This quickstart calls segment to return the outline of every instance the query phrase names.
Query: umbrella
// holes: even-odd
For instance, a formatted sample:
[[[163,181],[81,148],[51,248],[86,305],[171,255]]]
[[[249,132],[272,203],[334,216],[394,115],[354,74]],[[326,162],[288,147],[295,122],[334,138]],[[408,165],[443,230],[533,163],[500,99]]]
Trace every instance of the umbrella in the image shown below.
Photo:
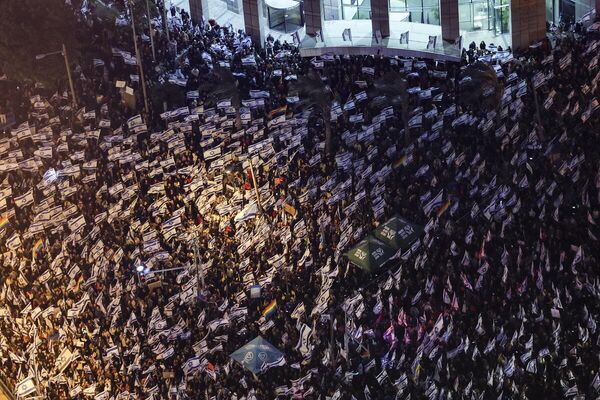
[[[372,273],[377,270],[395,254],[395,250],[373,236],[369,236],[360,242],[360,243],[345,254],[351,262],[367,272]]]
[[[285,361],[283,353],[263,338],[261,336],[257,336],[256,338],[241,347],[230,355],[230,357],[252,372],[256,374],[263,372],[270,368],[284,365]]]
[[[397,251],[400,249],[408,249],[414,241],[422,235],[423,231],[423,227],[409,222],[400,216],[396,215],[385,223],[381,225],[374,231],[374,235],[380,240]]]

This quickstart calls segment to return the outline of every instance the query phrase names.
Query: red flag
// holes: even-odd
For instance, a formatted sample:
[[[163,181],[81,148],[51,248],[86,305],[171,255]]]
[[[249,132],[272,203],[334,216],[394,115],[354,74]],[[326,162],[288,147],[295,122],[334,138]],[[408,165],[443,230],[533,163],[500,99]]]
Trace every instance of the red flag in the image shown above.
[[[483,239],[480,250],[477,253],[475,257],[479,260],[485,257],[485,250],[486,238]]]
[[[206,372],[215,382],[216,380],[216,373],[214,365],[211,363],[209,361],[206,367]]]

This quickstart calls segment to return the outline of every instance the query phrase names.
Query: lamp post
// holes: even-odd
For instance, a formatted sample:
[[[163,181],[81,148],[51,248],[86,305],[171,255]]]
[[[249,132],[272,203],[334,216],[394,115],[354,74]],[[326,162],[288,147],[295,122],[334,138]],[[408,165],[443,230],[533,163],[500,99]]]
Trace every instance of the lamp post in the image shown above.
[[[146,0],[146,6],[148,22],[149,29],[149,33],[151,45],[153,60],[154,61],[156,61],[155,45],[154,42],[152,24],[150,9],[148,0]]]
[[[251,158],[249,161],[250,166],[251,176],[253,183],[257,200],[257,204],[259,209],[261,212],[263,211],[258,188],[257,183],[257,181],[255,177],[253,165]]]
[[[168,41],[170,41],[170,35],[169,31],[168,22],[167,7],[166,0],[163,0],[163,10],[162,14],[163,24],[163,28],[166,34],[167,40]]]
[[[140,80],[143,94],[145,110],[147,116],[149,116],[149,108],[146,87],[142,62],[137,41],[137,36],[136,32],[134,15],[132,5],[134,2],[134,0],[129,0],[129,10],[130,12],[133,35],[134,46],[136,55],[136,61],[138,65],[140,73]]]
[[[36,60],[40,60],[48,56],[59,54],[63,56],[65,64],[68,79],[72,100],[72,104],[74,109],[78,108],[77,107],[77,101],[69,63],[68,56],[65,44],[63,42],[62,46],[62,50],[57,51],[48,53],[44,53],[36,55],[35,58]]]
[[[37,355],[37,347],[35,343],[38,339],[37,327],[34,323],[34,350],[32,353],[33,362],[34,366],[35,377],[36,389],[39,394],[43,394],[44,392],[40,390],[40,383],[38,378],[39,376],[38,370]],[[39,396],[39,398],[43,398],[43,396]]]
[[[136,274],[138,282],[138,285],[141,285],[140,274],[142,274],[145,268],[143,264],[142,266],[141,264],[137,266],[136,265],[136,270],[137,274]]]
[[[202,269],[202,274],[200,274],[200,267],[201,263],[199,247],[199,243],[198,230],[195,230],[194,233],[194,260],[196,272],[197,283],[198,285],[197,292],[199,295],[202,288],[202,291],[205,287],[204,273],[204,269]]]
[[[155,270],[151,270],[147,273],[154,273],[152,274],[161,273],[172,271],[177,271],[186,269],[186,267],[171,267],[173,268],[168,268]],[[136,267],[136,271],[139,273],[144,273],[145,266],[141,265],[140,265]]]

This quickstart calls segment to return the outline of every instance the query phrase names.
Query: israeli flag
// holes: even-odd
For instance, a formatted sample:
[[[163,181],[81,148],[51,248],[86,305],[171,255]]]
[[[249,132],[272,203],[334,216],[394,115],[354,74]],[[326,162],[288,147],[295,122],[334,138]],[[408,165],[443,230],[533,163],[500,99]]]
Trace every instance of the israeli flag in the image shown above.
[[[29,377],[22,381],[17,384],[16,389],[16,393],[17,397],[21,397],[26,396],[36,391],[35,384],[33,378]]]
[[[324,41],[324,40],[321,28],[315,32],[315,38],[316,42],[320,42],[323,43]]]
[[[455,39],[454,44],[455,46],[459,51],[462,50],[462,36],[459,36]]]
[[[405,31],[407,32],[401,33],[400,38],[400,44],[408,44],[409,42],[409,31]]]
[[[437,37],[438,36],[429,36],[429,38],[426,49],[433,49],[436,47]]]
[[[299,32],[297,31],[290,36],[292,36],[292,40],[294,45],[299,46],[300,44]]]
[[[308,325],[304,324],[300,330],[300,336],[299,341],[296,348],[302,355],[304,358],[310,354],[311,348],[309,341],[309,337],[311,332],[311,328]]]
[[[345,28],[343,32],[342,37],[344,41],[352,41],[351,29],[349,28]]]

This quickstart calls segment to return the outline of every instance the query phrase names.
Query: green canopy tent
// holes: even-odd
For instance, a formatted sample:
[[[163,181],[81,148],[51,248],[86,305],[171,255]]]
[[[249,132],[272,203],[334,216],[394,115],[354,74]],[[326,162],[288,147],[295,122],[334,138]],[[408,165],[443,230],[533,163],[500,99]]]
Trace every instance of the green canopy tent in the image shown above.
[[[422,226],[412,223],[397,215],[378,227],[374,232],[374,236],[392,248],[396,251],[400,249],[405,250],[409,248],[422,234],[424,230]]]
[[[352,263],[369,273],[374,273],[394,255],[395,253],[394,249],[374,237],[370,235],[360,242],[360,243],[345,254]]]

